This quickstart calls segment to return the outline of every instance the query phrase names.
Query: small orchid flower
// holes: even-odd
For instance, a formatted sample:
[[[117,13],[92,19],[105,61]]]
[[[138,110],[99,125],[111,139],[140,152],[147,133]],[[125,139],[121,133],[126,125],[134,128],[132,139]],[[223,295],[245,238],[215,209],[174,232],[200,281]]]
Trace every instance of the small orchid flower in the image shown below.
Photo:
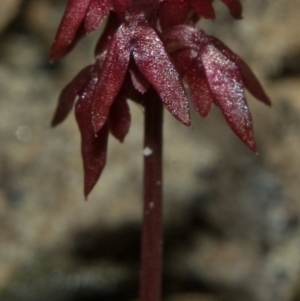
[[[190,119],[188,103],[179,75],[175,69],[166,50],[155,29],[151,27],[147,19],[147,10],[140,11],[134,7],[127,12],[125,21],[118,29],[112,38],[103,64],[103,68],[98,82],[95,88],[93,108],[93,121],[94,129],[96,133],[103,127],[107,119],[110,108],[122,85],[130,62],[132,60],[140,72],[156,91],[165,105],[172,115],[184,124],[190,127]]]
[[[270,101],[254,74],[245,62],[216,38],[206,35],[203,31],[187,25],[179,25],[164,32],[164,41],[167,48],[171,51],[175,51],[174,56],[174,62],[178,69],[182,77],[185,77],[191,91],[191,99],[194,106],[199,115],[203,117],[207,116],[211,109],[213,104],[216,104],[221,110],[226,120],[232,129],[241,140],[252,150],[256,151],[252,125],[252,119],[250,111],[247,104],[244,92],[244,86],[259,100],[270,106]]]
[[[107,120],[101,130],[95,135],[92,123],[92,114],[93,96],[96,85],[98,81],[98,77],[101,72],[101,64],[98,60],[95,65],[89,66],[80,71],[76,77],[64,88],[60,96],[58,106],[51,125],[55,126],[62,122],[67,116],[71,110],[78,96],[78,99],[75,108],[75,113],[76,119],[81,135],[81,147],[84,169],[84,193],[86,198],[98,180],[105,166],[107,149],[108,137],[109,132],[122,143],[129,130],[131,119],[128,105],[123,91],[117,96],[111,108]]]

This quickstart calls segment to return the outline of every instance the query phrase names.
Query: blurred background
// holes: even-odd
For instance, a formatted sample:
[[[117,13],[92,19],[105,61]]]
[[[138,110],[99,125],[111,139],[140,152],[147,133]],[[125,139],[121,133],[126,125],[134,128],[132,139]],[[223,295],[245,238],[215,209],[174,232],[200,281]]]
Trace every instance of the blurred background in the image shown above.
[[[253,114],[255,131],[259,152],[257,156],[247,149],[230,130],[217,108],[204,120],[194,114],[192,130],[181,125],[166,112],[165,117],[164,175],[165,179],[165,252],[163,301],[300,301],[300,39],[300,2],[296,0],[242,0],[244,8],[244,21],[233,21],[225,6],[216,0],[217,22],[201,21],[200,25],[209,33],[218,37],[248,62],[262,82],[273,103],[272,108],[268,108],[248,95],[249,105]],[[143,112],[136,104],[130,104],[134,123],[123,145],[110,137],[107,165],[100,181],[86,203],[83,192],[79,133],[72,114],[59,128],[51,129],[50,124],[60,90],[82,67],[93,62],[93,50],[99,31],[84,39],[66,59],[54,65],[48,63],[49,48],[67,1],[58,0],[11,0],[0,2],[0,300],[11,301],[43,300],[69,301],[86,300],[123,301],[136,300],[138,285],[139,251],[142,204],[142,144]]]

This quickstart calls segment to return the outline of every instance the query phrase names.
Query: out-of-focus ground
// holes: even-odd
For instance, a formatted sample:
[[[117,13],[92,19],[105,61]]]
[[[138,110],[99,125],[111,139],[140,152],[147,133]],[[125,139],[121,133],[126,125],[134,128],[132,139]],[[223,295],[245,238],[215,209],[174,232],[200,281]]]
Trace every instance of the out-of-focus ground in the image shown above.
[[[259,155],[254,155],[232,133],[216,107],[205,121],[193,114],[193,130],[184,127],[165,112],[165,232],[164,301],[300,301],[300,39],[300,0],[244,0],[244,21],[233,21],[222,3],[215,2],[219,16],[215,23],[204,21],[200,23],[205,29],[223,40],[249,63],[262,82],[273,102],[271,110],[248,95],[249,104],[252,110]],[[93,61],[92,50],[99,31],[82,41],[69,57],[55,65],[48,65],[48,51],[66,2],[57,0],[0,1],[0,264],[0,300],[10,301],[45,300],[65,301],[90,300],[135,300],[137,293],[139,244],[141,216],[142,133],[143,113],[135,104],[131,105],[133,124],[128,137],[123,145],[110,138],[108,163],[100,181],[86,203],[83,196],[79,133],[72,114],[63,125],[51,130],[49,124],[61,89],[79,69]]]

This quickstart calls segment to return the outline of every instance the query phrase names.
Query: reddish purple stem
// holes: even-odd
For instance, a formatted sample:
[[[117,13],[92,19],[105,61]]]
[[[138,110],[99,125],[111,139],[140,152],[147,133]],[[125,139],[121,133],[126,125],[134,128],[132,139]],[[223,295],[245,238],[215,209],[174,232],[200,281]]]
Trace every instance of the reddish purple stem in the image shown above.
[[[163,238],[162,203],[162,135],[163,113],[163,106],[161,101],[156,93],[152,92],[145,95],[145,120],[144,153],[144,201],[143,218],[142,241],[141,266],[141,277],[139,301],[159,301],[161,293],[162,248]]]

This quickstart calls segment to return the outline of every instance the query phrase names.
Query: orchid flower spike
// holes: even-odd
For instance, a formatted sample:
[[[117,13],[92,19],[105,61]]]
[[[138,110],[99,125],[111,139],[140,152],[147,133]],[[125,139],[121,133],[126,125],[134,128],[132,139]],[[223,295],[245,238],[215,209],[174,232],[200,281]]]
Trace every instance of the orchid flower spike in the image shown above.
[[[270,101],[256,77],[247,64],[237,55],[216,38],[207,35],[195,25],[200,18],[215,19],[214,0],[69,0],[52,46],[50,56],[53,61],[58,60],[65,56],[82,37],[96,29],[107,19],[106,25],[95,49],[96,62],[82,70],[62,91],[52,125],[55,126],[64,120],[75,104],[75,114],[81,135],[85,180],[85,196],[89,194],[100,176],[105,165],[109,132],[122,143],[129,130],[131,120],[127,98],[144,105],[144,101],[149,101],[148,92],[150,88],[173,116],[186,126],[191,126],[191,122],[187,95],[184,84],[189,88],[193,107],[200,116],[206,117],[214,105],[219,107],[227,122],[237,136],[252,150],[256,153],[256,147],[253,131],[252,117],[246,101],[244,90],[246,89],[261,102],[270,105]],[[221,0],[227,7],[231,15],[236,19],[242,19],[242,7],[239,0]]]

